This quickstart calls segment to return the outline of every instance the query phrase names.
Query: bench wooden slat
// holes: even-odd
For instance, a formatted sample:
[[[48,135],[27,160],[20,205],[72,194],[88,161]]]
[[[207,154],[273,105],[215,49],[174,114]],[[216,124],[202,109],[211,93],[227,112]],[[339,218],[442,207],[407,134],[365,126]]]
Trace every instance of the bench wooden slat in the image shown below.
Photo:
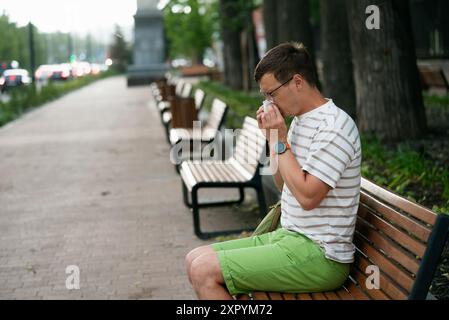
[[[189,97],[191,93],[192,89],[192,84],[190,83],[185,83],[185,84],[182,90],[181,95],[183,97]]]
[[[223,174],[227,177],[229,182],[234,181],[244,181],[245,179],[235,170],[233,170],[233,167],[229,164],[217,164],[219,163],[215,164],[216,167],[223,171]]]
[[[406,212],[418,219],[431,225],[434,225],[436,220],[436,214],[430,210],[397,195],[392,192],[385,189],[371,182],[366,179],[362,178],[361,185],[363,189],[374,195],[378,198],[385,202]]]
[[[331,300],[340,300],[340,298],[336,293],[331,291],[326,291],[328,292],[323,292],[324,296],[325,294],[326,299]]]
[[[241,148],[236,148],[235,152],[236,158],[237,159],[238,159],[240,163],[244,163],[250,166],[251,168],[257,166],[260,158],[256,155],[249,153],[245,150]]]
[[[244,149],[250,155],[256,158],[258,158],[262,151],[261,143],[260,139],[249,139],[247,135],[248,135],[248,132],[242,132],[238,138],[236,144],[235,149]]]
[[[427,243],[430,233],[430,229],[416,222],[388,206],[382,203],[371,196],[364,192],[361,192],[360,200],[364,205],[368,206],[374,210],[382,215],[388,221],[398,225],[405,229],[414,235],[422,241]]]
[[[189,167],[197,182],[198,181],[208,181],[207,175],[199,168],[199,164],[194,162],[190,162],[189,165]]]
[[[255,300],[269,300],[269,297],[266,292],[260,291],[255,291],[254,293],[253,291],[253,296]]]
[[[380,272],[380,286],[381,290],[387,294],[391,298],[397,300],[403,300],[407,298],[407,294],[396,284],[382,272]],[[367,260],[363,255],[356,251],[354,266],[362,273],[366,271],[368,266],[373,264]]]
[[[397,262],[410,271],[414,274],[416,274],[419,268],[419,264],[417,260],[409,254],[402,249],[392,241],[380,235],[379,232],[367,225],[366,221],[359,217],[357,219],[357,223],[356,227],[359,232],[373,243],[376,247],[380,249],[388,255]]]
[[[384,272],[390,276],[390,278],[395,279],[396,282],[409,293],[413,284],[413,280],[411,276],[407,273],[402,270],[388,259],[376,249],[371,246],[368,242],[359,235],[356,230],[354,238],[354,242],[358,249],[371,259],[373,263],[378,266],[381,272]]]
[[[242,148],[248,148],[255,154],[259,154],[262,150],[265,145],[265,140],[261,141],[263,140],[261,138],[257,136],[253,136],[253,133],[245,130],[241,131],[236,143],[236,148],[240,146]]]
[[[320,292],[314,292],[316,293],[311,293],[311,296],[313,300],[327,300],[326,296],[322,293]]]
[[[270,292],[269,294],[270,300],[283,300],[283,298],[281,294],[277,292]]]
[[[370,300],[368,296],[358,287],[355,284],[355,283],[350,280],[348,280],[344,287],[345,287],[348,292],[357,300]]]
[[[258,165],[252,165],[248,163],[243,159],[242,159],[240,155],[234,155],[233,159],[237,162],[248,172],[252,175],[256,172],[257,166]]]
[[[354,298],[347,292],[345,288],[341,288],[341,289],[335,291],[335,292],[341,300],[354,300]]]
[[[201,109],[202,106],[204,101],[205,96],[205,92],[204,91],[200,89],[196,89],[195,92],[194,98],[195,102],[195,107],[196,105],[197,110]]]
[[[374,289],[367,289],[366,284],[367,276],[361,272],[356,267],[352,267],[352,274],[354,278],[357,282],[362,290],[372,299],[379,300],[389,300],[388,296],[380,290]],[[383,284],[381,281],[380,283],[380,287],[381,289]]]
[[[286,300],[296,300],[296,294],[292,293],[282,293],[283,299]]]
[[[386,235],[402,246],[410,251],[416,255],[423,257],[425,250],[425,246],[421,243],[411,237],[396,227],[387,222],[372,212],[362,204],[359,205],[358,216],[367,221],[376,228],[382,231]]]
[[[233,177],[235,180],[235,176],[232,175],[228,172],[230,171],[225,170],[225,166],[219,163],[212,163],[213,168],[217,171],[217,173],[220,177],[222,181],[228,182],[232,181]]]
[[[298,299],[301,300],[313,300],[310,294],[308,293],[298,293],[297,296]]]
[[[185,163],[182,163],[180,172],[182,179],[184,182],[188,190],[190,191],[192,190],[192,186],[196,184],[196,180],[197,181],[192,172],[190,168],[189,169],[189,165],[187,162],[183,162]]]
[[[247,131],[243,132],[242,132],[240,136],[238,137],[236,145],[236,149],[240,148],[245,149],[245,150],[252,158],[259,159],[264,150],[264,148],[266,144],[266,140],[261,138],[260,136],[255,138],[248,138],[249,133]]]

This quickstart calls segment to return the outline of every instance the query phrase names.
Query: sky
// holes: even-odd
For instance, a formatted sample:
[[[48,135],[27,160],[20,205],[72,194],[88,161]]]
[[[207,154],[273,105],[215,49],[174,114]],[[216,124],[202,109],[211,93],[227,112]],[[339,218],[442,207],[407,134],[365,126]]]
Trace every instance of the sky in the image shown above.
[[[101,37],[101,34],[105,32],[111,32],[115,23],[128,29],[132,27],[134,22],[133,17],[137,8],[137,0],[0,0],[0,14],[6,12],[12,21],[25,26],[30,20],[41,32],[53,32],[58,31],[82,34],[90,33]]]

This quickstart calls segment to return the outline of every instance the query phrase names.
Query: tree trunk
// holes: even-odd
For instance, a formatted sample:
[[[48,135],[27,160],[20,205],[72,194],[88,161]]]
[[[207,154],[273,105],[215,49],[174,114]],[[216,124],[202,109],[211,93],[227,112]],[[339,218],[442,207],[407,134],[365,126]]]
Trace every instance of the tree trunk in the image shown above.
[[[359,130],[366,133],[373,133],[383,141],[398,141],[420,136],[426,129],[426,120],[419,80],[413,37],[411,27],[409,5],[408,1],[398,0],[347,0],[348,16],[355,75],[357,114]],[[364,12],[369,5],[377,5],[380,10],[380,29],[367,30],[365,22],[369,16]]]
[[[277,2],[279,1],[273,0],[263,0],[263,15],[265,35],[267,44],[267,48],[268,50],[272,48],[278,44],[277,35]]]
[[[315,57],[312,28],[310,23],[309,4],[308,0],[277,0],[277,39],[279,43],[290,41],[295,41],[302,42],[307,48],[310,54]]]
[[[238,10],[238,0],[220,0],[220,4],[219,8],[220,12],[221,33],[223,44],[224,71],[225,83],[227,85],[234,89],[241,90],[243,85],[242,80],[241,51],[240,44],[240,39],[241,27],[237,27],[236,25],[231,23],[231,18],[238,15],[237,8]]]
[[[310,15],[309,0],[277,0],[277,39],[279,43],[291,41],[302,42],[305,46],[314,62],[315,70],[317,70],[315,48],[313,38],[313,32],[310,20]],[[317,75],[317,87],[321,89],[321,84],[318,78],[318,73]]]
[[[320,4],[321,16],[321,53],[323,68],[322,76],[323,93],[328,97],[333,99],[337,106],[346,111],[349,115],[355,119],[356,113],[355,88],[354,85],[352,59],[350,44],[348,24],[345,0],[321,0]]]

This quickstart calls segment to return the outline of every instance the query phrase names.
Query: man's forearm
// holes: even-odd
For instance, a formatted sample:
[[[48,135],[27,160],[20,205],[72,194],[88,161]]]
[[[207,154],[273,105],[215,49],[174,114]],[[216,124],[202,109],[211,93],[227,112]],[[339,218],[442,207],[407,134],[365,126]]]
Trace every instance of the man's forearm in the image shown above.
[[[277,188],[280,192],[282,192],[284,183],[284,181],[280,172],[277,161],[277,157],[275,157],[272,153],[270,156],[270,166],[272,170],[273,179]]]

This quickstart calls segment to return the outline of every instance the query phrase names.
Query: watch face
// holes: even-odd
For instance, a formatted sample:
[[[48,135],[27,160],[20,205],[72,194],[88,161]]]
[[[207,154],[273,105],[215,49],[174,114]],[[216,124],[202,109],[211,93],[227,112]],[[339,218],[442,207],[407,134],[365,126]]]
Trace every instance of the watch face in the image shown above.
[[[278,142],[277,144],[276,142],[275,148],[275,152],[278,154],[283,153],[285,151],[286,147],[287,146],[283,143],[282,142]]]

